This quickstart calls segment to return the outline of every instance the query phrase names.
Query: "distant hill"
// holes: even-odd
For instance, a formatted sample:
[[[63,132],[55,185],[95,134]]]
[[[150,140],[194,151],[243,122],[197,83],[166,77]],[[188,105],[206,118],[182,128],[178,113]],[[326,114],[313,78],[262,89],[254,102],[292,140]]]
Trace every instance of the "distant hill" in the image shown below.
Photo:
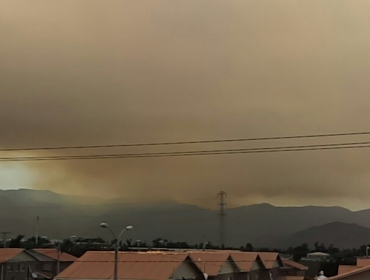
[[[36,216],[41,217],[38,225],[40,235],[45,235],[51,238],[62,238],[74,235],[85,237],[98,237],[110,238],[109,233],[99,228],[99,224],[104,221],[110,224],[114,231],[118,231],[130,223],[135,229],[125,234],[125,238],[140,239],[149,243],[156,238],[164,238],[175,241],[185,241],[189,243],[198,243],[206,241],[217,243],[219,234],[217,211],[175,202],[150,203],[124,202],[120,199],[108,200],[93,198],[62,195],[48,191],[28,190],[23,190],[0,191],[0,231],[10,231],[16,234],[34,235],[36,231]],[[333,222],[352,223],[364,227],[370,227],[370,210],[355,212],[339,207],[318,207],[314,206],[298,207],[278,207],[267,204],[259,204],[228,209],[226,222],[227,234],[227,245],[239,246],[251,243],[256,247],[275,247],[290,246],[292,242],[301,243],[311,234],[316,237],[311,241],[315,243],[318,235],[310,228],[305,236],[306,228],[319,227]],[[326,241],[340,247],[336,242],[341,242],[345,239],[335,239],[333,234],[332,241]],[[284,241],[287,237],[292,238],[289,242]],[[356,234],[348,230],[348,235]]]
[[[346,248],[350,249],[359,247],[370,242],[370,229],[356,224],[351,224],[338,222],[334,222],[322,226],[318,226],[312,227],[306,230],[300,231],[292,235],[286,239],[286,245],[294,246],[299,245],[306,242],[309,246],[313,247],[315,242],[323,243],[327,245],[333,244],[342,248]]]

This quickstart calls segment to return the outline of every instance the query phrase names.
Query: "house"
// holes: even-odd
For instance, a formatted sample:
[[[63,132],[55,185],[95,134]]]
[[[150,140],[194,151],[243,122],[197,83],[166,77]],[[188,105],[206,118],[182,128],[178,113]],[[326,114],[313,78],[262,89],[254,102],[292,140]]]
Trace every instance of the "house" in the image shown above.
[[[292,261],[283,262],[278,253],[265,253],[233,251],[213,251],[209,250],[201,251],[193,251],[180,250],[176,251],[159,251],[137,252],[119,252],[118,265],[118,279],[141,280],[183,280],[188,279],[203,280],[302,280],[306,267]],[[105,280],[113,278],[114,266],[114,252],[94,251],[96,252],[86,252],[84,255],[54,278],[56,280]]]
[[[325,253],[321,252],[312,252],[314,253],[310,253],[304,258],[301,259],[304,261],[316,261],[320,262],[325,261],[329,261],[331,257],[330,254]]]
[[[358,268],[351,271],[348,271],[342,274],[339,274],[333,277],[328,278],[328,280],[366,280],[370,279],[370,266],[365,266],[367,267]]]
[[[341,280],[339,279],[348,280],[355,280],[370,279],[370,258],[357,258],[357,262],[356,265],[339,265],[338,270],[338,275],[335,276],[328,279],[332,279]]]
[[[287,279],[293,280],[304,279],[306,272],[308,269],[308,267],[296,262],[292,261],[293,260],[282,259],[283,263],[283,267],[280,268],[280,276],[277,278],[280,280],[289,280]]]
[[[259,252],[258,254],[261,259],[263,264],[263,268],[260,272],[260,275],[259,280],[266,280],[275,279],[281,276],[281,269],[284,265],[282,260],[278,253],[274,252]]]
[[[331,261],[331,257],[329,254],[321,252],[314,252],[306,255],[306,257],[302,258],[300,261],[301,264],[306,266],[309,268],[306,272],[306,277],[313,278],[319,274],[325,264],[329,263]]]
[[[35,269],[36,265],[36,261],[34,257],[27,252],[26,250],[18,248],[0,248],[0,280],[22,280],[29,279],[31,274]]]
[[[188,254],[192,261],[193,261],[206,277],[209,280],[231,280],[237,271],[234,263],[230,256],[230,252],[226,251],[189,251]]]
[[[118,269],[118,279],[145,280],[194,279],[203,280],[204,277],[200,269],[192,261],[187,253],[159,252],[131,253],[133,252],[119,252]],[[79,279],[100,280],[113,278],[114,264],[114,252],[87,252],[80,258],[57,276],[55,280],[75,280]]]
[[[33,249],[28,252],[37,260],[36,267],[36,272],[43,274],[45,279],[53,279],[53,277],[64,270],[74,262],[77,258],[67,253],[63,252],[58,253],[57,249],[51,248],[45,249]],[[58,259],[59,261],[59,272],[58,269]]]
[[[259,278],[259,274],[260,270],[264,268],[262,261],[258,254],[258,253],[247,252],[243,252],[231,251],[230,255],[235,264],[238,269],[238,273],[235,277],[235,280],[240,280],[245,279],[252,280],[256,280]]]

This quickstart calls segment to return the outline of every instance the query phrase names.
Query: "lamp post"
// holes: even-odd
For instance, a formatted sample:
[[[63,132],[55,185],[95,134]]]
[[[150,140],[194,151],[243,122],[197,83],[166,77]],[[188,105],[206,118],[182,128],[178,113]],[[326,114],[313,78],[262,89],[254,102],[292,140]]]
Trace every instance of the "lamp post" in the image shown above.
[[[108,225],[107,223],[101,223],[100,225],[101,227],[110,231],[112,235],[115,240],[115,248],[114,267],[114,280],[118,280],[118,251],[119,241],[124,232],[128,230],[132,230],[133,228],[134,227],[130,225],[125,227],[120,233],[117,238],[116,236],[112,230]]]

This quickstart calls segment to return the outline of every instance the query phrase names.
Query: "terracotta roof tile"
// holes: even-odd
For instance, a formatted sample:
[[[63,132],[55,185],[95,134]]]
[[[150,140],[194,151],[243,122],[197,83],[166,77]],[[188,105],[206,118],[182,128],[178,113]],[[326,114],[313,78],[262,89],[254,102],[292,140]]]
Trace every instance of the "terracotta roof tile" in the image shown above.
[[[19,254],[24,251],[24,249],[18,248],[0,248],[0,262],[5,262],[11,259]]]
[[[274,252],[258,252],[258,254],[260,257],[266,269],[270,269],[273,268],[274,265],[277,260],[279,263],[280,258],[278,253]]]
[[[283,259],[282,261],[283,261],[284,266],[286,266],[298,269],[299,270],[308,270],[308,267],[301,264],[293,261],[291,260],[287,260]]]
[[[258,253],[248,252],[231,252],[230,254],[232,259],[235,263],[238,268],[241,272],[248,272],[252,269],[253,265],[253,263],[257,262],[259,259]]]
[[[345,279],[349,277],[354,275],[361,274],[361,273],[370,271],[370,266],[366,266],[368,267],[358,268],[358,266],[356,270],[349,271],[345,273],[341,274],[331,277],[330,277],[327,279],[334,280]]]
[[[362,267],[360,267],[352,265],[339,265],[338,270],[338,275],[339,275],[353,271],[358,269]]]
[[[183,262],[188,258],[188,255],[184,253],[162,254],[164,253],[129,253],[119,252],[118,273],[118,279],[136,279],[159,280],[167,280],[180,265]],[[113,279],[114,263],[114,252],[88,252],[57,276],[57,279],[66,279],[70,278],[75,279]]]

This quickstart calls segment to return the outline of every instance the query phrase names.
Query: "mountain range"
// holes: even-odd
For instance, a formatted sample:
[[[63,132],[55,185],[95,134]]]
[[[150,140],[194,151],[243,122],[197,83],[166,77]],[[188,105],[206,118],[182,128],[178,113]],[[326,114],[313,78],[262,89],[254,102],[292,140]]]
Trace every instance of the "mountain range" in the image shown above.
[[[111,238],[109,232],[99,227],[101,222],[107,222],[114,232],[118,232],[127,225],[134,225],[134,231],[126,232],[124,238],[138,239],[150,243],[152,239],[161,238],[176,241],[185,241],[191,244],[207,241],[217,244],[220,231],[216,210],[205,209],[198,206],[178,203],[174,201],[146,203],[123,202],[119,199],[107,200],[96,198],[71,196],[59,194],[50,191],[22,189],[18,190],[0,190],[0,231],[10,231],[13,235],[22,234],[33,237],[37,232],[50,238],[65,238],[71,236]],[[316,241],[334,245],[340,248],[350,248],[362,245],[370,241],[370,210],[358,211],[354,212],[340,207],[320,207],[316,206],[294,207],[280,207],[267,204],[258,204],[227,209],[226,226],[226,244],[230,246],[241,246],[251,242],[255,247],[265,247],[282,248],[299,245],[305,242],[312,246]]]

